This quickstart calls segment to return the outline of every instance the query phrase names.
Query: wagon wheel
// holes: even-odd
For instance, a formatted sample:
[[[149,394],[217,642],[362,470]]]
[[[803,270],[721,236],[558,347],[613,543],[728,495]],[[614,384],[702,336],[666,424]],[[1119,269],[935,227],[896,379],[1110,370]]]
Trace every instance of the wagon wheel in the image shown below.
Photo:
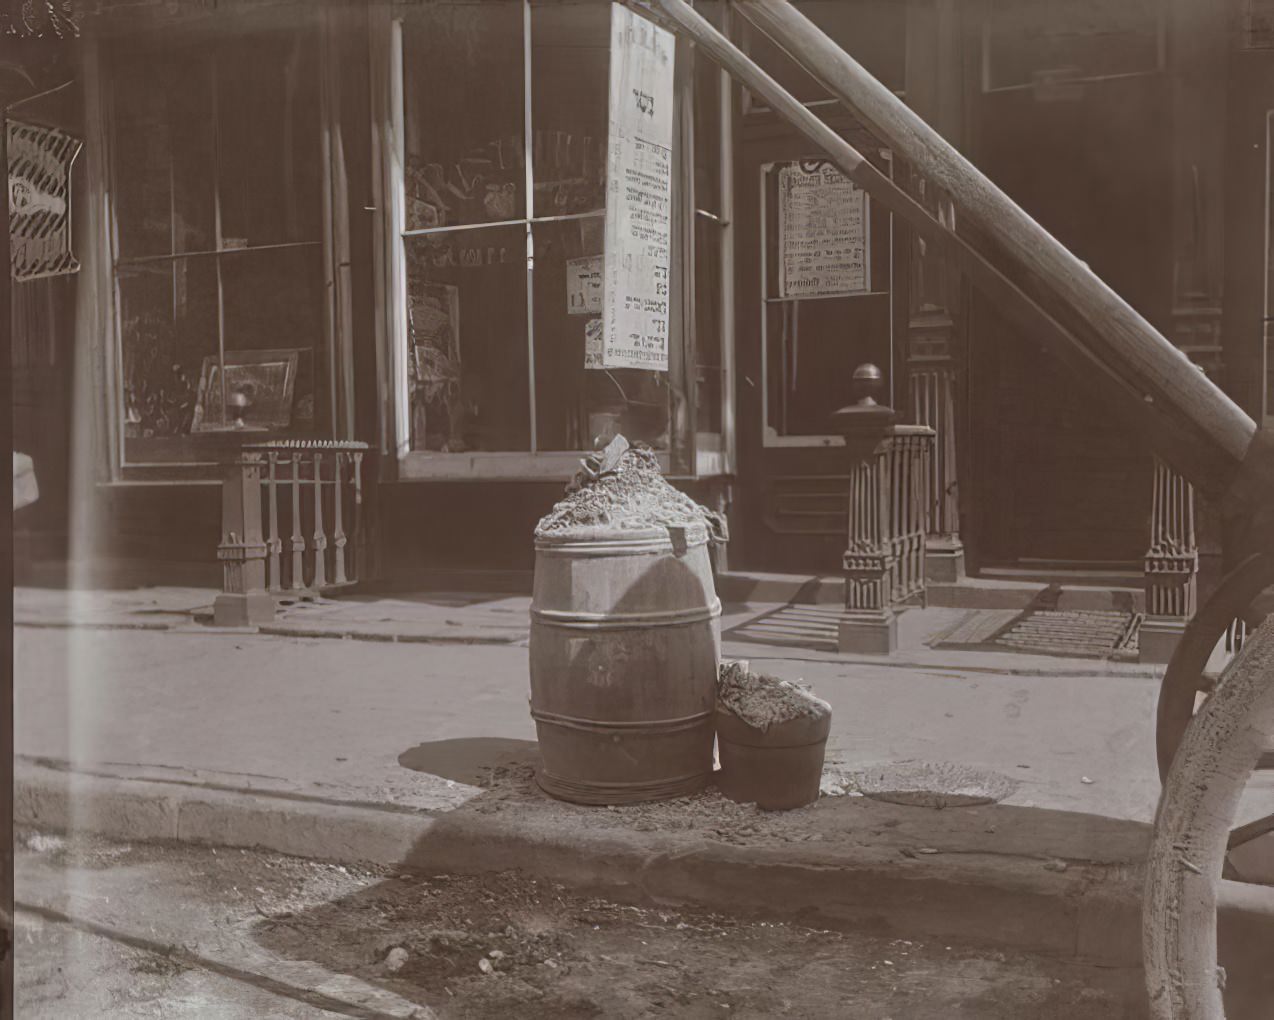
[[[1248,781],[1274,743],[1274,616],[1249,635],[1184,734],[1163,789],[1152,839],[1143,909],[1143,955],[1152,1016],[1157,1020],[1223,1020],[1225,974],[1217,965],[1216,909],[1226,856],[1235,836],[1231,829]]]
[[[1218,674],[1208,671],[1209,660],[1220,641],[1231,634],[1241,644],[1243,631],[1254,632],[1271,607],[1261,604],[1261,594],[1274,585],[1274,552],[1252,554],[1228,574],[1205,604],[1189,622],[1166,670],[1161,686],[1157,710],[1156,745],[1160,778],[1164,782],[1190,720],[1195,714],[1200,695],[1209,695],[1215,686]],[[1274,768],[1274,761],[1268,755],[1262,762],[1263,768]]]

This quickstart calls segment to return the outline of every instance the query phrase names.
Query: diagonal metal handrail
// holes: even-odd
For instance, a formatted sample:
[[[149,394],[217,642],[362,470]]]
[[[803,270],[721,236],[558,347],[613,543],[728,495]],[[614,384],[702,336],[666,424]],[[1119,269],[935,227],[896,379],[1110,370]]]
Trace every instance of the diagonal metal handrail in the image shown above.
[[[800,133],[823,150],[838,169],[886,207],[903,217],[920,235],[950,251],[975,286],[1070,364],[1085,372],[1087,381],[1165,460],[1210,495],[1252,500],[1270,484],[1274,445],[1255,443],[1257,424],[1140,315],[787,0],[736,0],[734,7],[789,53],[895,152],[951,194],[962,219],[990,241],[1007,264],[1002,269],[949,224],[938,221],[683,0],[629,0],[691,40]]]

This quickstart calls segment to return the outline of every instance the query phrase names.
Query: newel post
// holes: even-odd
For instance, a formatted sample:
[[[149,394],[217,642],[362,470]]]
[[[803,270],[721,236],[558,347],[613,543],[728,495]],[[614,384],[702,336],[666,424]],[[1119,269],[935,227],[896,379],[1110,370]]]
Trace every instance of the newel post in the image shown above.
[[[838,649],[843,653],[889,654],[897,648],[897,617],[894,600],[904,586],[903,575],[923,571],[908,571],[902,561],[907,558],[900,539],[906,529],[898,515],[924,484],[919,464],[895,456],[896,411],[874,400],[883,380],[880,369],[873,365],[861,365],[853,375],[857,401],[833,414],[834,429],[845,437],[849,481],[847,546],[842,561],[845,577],[845,606],[838,624]],[[923,555],[923,529],[914,552],[919,564]]]
[[[217,554],[223,566],[223,590],[214,601],[214,622],[216,626],[254,626],[271,621],[276,613],[273,598],[265,589],[267,546],[262,533],[261,478],[264,456],[254,453],[243,453],[227,469],[222,486],[222,534]]]

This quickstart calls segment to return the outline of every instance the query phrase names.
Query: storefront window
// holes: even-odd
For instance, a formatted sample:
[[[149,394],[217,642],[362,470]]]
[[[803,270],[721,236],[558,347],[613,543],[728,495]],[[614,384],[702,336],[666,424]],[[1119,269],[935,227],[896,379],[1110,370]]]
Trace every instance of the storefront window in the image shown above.
[[[421,452],[476,453],[579,451],[616,432],[665,450],[670,446],[668,373],[594,367],[589,353],[600,338],[609,91],[610,5],[589,0],[509,0],[487,3],[442,0],[402,9],[404,153],[404,230],[408,311],[410,448]]]
[[[443,452],[482,450],[528,451],[531,447],[529,422],[525,230],[521,225],[428,234],[407,239],[408,327],[413,449]]]
[[[526,217],[523,49],[524,15],[521,2],[502,0],[492,3],[432,3],[408,16],[403,23],[404,68],[403,73],[405,152],[405,214],[407,230],[515,220]]]
[[[199,449],[181,441],[240,432],[250,436],[323,432],[328,426],[323,310],[318,96],[315,48],[308,33],[292,32],[209,41],[180,50],[167,45],[162,53],[127,51],[115,53],[110,148],[117,241],[116,270],[125,462],[199,460]]]

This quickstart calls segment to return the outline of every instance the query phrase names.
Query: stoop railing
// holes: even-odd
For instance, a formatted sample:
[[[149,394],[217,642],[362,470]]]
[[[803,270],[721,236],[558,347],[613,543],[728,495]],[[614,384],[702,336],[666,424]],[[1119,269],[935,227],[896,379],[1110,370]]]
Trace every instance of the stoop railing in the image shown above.
[[[222,487],[222,535],[217,554],[223,566],[223,589],[215,604],[215,623],[220,626],[250,626],[273,619],[276,596],[318,594],[347,588],[357,582],[366,565],[362,469],[368,446],[361,442],[317,440],[282,440],[247,446],[227,468]]]

